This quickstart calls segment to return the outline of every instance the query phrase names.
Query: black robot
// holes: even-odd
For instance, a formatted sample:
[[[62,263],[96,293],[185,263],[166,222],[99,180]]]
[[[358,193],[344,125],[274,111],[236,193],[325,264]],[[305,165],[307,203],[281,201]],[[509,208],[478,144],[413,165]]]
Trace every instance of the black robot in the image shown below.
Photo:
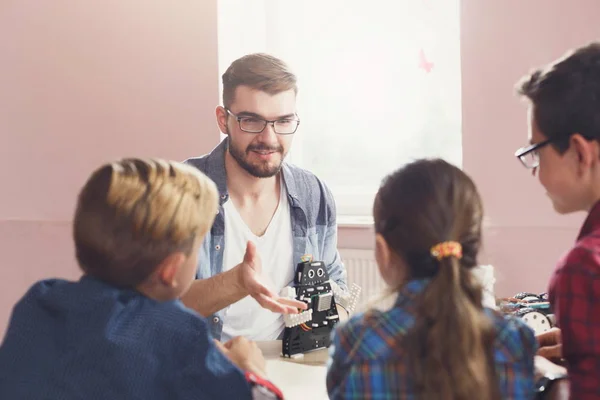
[[[355,284],[349,293],[344,293],[335,282],[329,280],[329,276],[324,263],[320,261],[305,260],[297,265],[294,281],[294,287],[288,287],[282,292],[282,296],[305,302],[308,306],[307,310],[299,314],[284,315],[284,320],[286,325],[282,343],[282,354],[286,357],[296,356],[316,349],[328,347],[332,330],[339,320],[336,304],[341,305],[350,313],[355,307],[361,289]]]

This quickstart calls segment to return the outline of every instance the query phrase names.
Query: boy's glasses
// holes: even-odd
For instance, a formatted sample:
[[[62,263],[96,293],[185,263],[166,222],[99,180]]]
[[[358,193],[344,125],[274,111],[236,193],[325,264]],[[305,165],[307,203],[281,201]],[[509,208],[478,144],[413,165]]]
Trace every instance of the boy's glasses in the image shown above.
[[[539,150],[550,143],[556,139],[547,139],[547,140],[524,147],[518,149],[515,153],[515,155],[527,169],[532,169],[539,167]]]
[[[242,131],[249,133],[260,133],[266,128],[267,124],[271,124],[275,133],[281,135],[289,135],[295,133],[300,123],[299,119],[295,118],[287,118],[271,121],[253,116],[240,116],[233,113],[227,108],[225,110],[238,121],[239,126]]]
[[[550,143],[564,141],[565,144],[567,144],[569,139],[575,132],[566,135],[562,135],[547,139],[541,142],[530,145],[519,149],[515,152],[515,156],[519,159],[524,166],[529,169],[534,169],[539,167],[539,150]],[[589,141],[594,139],[593,137],[582,135],[584,139]]]

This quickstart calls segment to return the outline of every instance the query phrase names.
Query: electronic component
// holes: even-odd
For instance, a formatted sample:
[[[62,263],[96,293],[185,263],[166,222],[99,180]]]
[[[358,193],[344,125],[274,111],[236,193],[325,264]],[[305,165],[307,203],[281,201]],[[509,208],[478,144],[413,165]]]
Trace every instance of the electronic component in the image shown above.
[[[279,295],[288,298],[294,298],[307,304],[307,310],[299,314],[284,315],[285,328],[282,343],[282,355],[288,357],[294,357],[312,350],[328,347],[330,343],[331,331],[339,320],[336,304],[342,305],[349,313],[355,308],[360,289],[356,284],[349,293],[344,292],[335,282],[329,280],[329,276],[325,264],[320,261],[312,261],[312,257],[302,257],[302,262],[297,265],[294,280],[294,286],[284,288]]]
[[[555,320],[549,302],[547,301],[548,297],[546,293],[539,295],[528,292],[521,292],[512,297],[505,299],[501,302],[501,309],[505,312],[519,317],[537,334],[550,330],[555,324]]]

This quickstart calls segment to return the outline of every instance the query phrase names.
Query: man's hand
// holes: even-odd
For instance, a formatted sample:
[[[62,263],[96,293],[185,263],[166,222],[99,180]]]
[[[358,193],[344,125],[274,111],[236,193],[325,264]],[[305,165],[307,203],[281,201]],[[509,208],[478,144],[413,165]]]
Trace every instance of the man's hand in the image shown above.
[[[539,345],[537,355],[541,356],[549,360],[560,360],[562,357],[562,348],[561,333],[560,329],[556,328],[549,329],[551,330],[535,335]]]
[[[224,344],[214,339],[215,344],[223,353],[226,357],[242,370],[251,372],[266,380],[265,360],[262,353],[262,352],[255,343],[241,336],[240,337],[236,337]]]
[[[276,313],[289,314],[294,314],[298,313],[298,309],[305,310],[307,307],[306,303],[292,299],[281,298],[270,290],[260,282],[260,274],[262,270],[262,266],[260,258],[253,242],[248,241],[243,261],[235,267],[238,273],[240,287],[251,296],[264,308]]]

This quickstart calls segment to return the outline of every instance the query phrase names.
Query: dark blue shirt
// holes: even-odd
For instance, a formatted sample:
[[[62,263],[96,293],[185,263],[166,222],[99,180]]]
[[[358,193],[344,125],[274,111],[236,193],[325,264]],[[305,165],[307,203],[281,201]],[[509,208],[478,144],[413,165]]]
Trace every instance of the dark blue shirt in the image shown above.
[[[89,277],[83,277],[78,283],[61,280],[47,280],[36,283],[15,306],[6,335],[0,349],[0,399],[12,400],[43,399],[63,400],[78,399],[195,399],[251,399],[250,387],[241,371],[228,360],[214,345],[205,320],[178,301],[157,302],[135,291],[118,289]]]

